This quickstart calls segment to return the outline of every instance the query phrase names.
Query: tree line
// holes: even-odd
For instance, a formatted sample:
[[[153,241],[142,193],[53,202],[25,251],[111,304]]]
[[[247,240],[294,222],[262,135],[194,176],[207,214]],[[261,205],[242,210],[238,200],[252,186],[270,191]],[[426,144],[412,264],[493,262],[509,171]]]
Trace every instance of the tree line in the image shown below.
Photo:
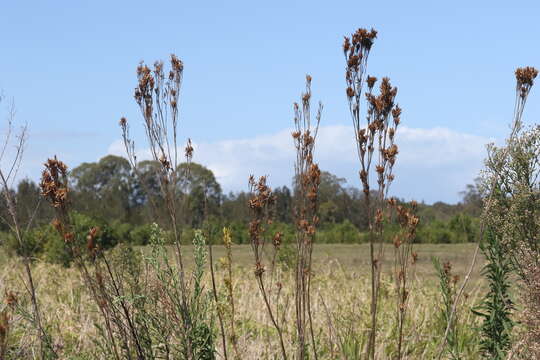
[[[81,223],[99,223],[103,229],[109,229],[109,242],[129,241],[138,244],[146,244],[150,223],[157,218],[166,223],[166,211],[155,169],[161,165],[154,161],[142,161],[134,171],[126,158],[108,155],[96,162],[83,163],[70,171],[69,176],[72,207],[80,216]],[[233,230],[236,243],[247,243],[249,217],[248,202],[250,195],[247,191],[224,193],[212,171],[202,165],[193,162],[180,164],[176,170],[178,174],[178,197],[175,202],[179,210],[178,225],[186,234],[186,239],[190,239],[192,230],[210,224],[216,227],[229,226]],[[348,185],[346,180],[328,172],[322,171],[319,190],[320,235],[318,241],[332,243],[357,243],[367,229],[367,208],[364,202],[364,195],[358,188]],[[478,217],[483,202],[476,185],[467,185],[458,204],[435,203],[431,205],[419,203],[418,212],[421,221],[416,242],[449,243],[473,241]],[[40,204],[40,187],[31,179],[22,179],[12,191],[17,203],[18,215],[23,224],[33,217],[36,231],[46,229],[53,217],[52,209]],[[272,226],[286,235],[294,233],[293,214],[295,190],[286,186],[274,188],[276,203]],[[4,221],[0,221],[0,232],[4,232],[4,243],[7,237],[8,227]],[[7,206],[1,206],[0,214],[3,219],[7,218]]]

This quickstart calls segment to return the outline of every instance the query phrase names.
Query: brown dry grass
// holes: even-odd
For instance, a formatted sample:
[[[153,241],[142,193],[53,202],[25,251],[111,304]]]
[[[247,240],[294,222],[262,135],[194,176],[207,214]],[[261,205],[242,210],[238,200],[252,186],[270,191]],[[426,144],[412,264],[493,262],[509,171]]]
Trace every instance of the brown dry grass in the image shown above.
[[[341,353],[346,352],[349,359],[354,359],[355,347],[362,350],[368,337],[370,286],[367,245],[318,245],[314,253],[313,304],[314,328],[321,359],[343,358]],[[39,297],[46,322],[50,327],[60,353],[64,359],[94,359],[96,355],[94,340],[96,336],[95,323],[99,321],[98,311],[85,289],[78,271],[38,262],[34,267]],[[451,261],[457,274],[461,275],[465,273],[474,245],[418,245],[419,261],[412,270],[410,315],[405,326],[405,353],[407,359],[427,359],[432,358],[445,325],[438,320],[439,296],[435,274],[429,257],[437,256],[446,261]],[[273,359],[279,352],[279,345],[258,291],[252,268],[250,246],[233,246],[233,286],[236,304],[236,331],[239,337],[238,346],[242,359]],[[376,351],[380,359],[390,358],[395,351],[395,336],[394,282],[386,271],[381,288],[381,304],[382,314],[378,335],[381,340]],[[464,348],[464,358],[471,359],[477,358],[476,333],[472,327],[477,321],[468,309],[478,301],[481,293],[482,281],[476,269],[458,316]],[[279,271],[277,280],[284,284],[281,304],[287,304],[278,310],[278,315],[284,319],[284,331],[287,349],[292,352],[294,348],[294,271]],[[3,256],[0,265],[0,291],[14,290],[23,295],[20,278],[23,269],[16,261]],[[32,349],[34,334],[21,319],[13,318],[10,345],[23,347],[27,350],[20,355],[25,358],[33,358]],[[216,246],[214,252],[219,293],[225,294],[222,280],[226,270],[220,264],[219,259],[225,255],[224,247]],[[186,247],[186,258],[191,259],[192,247]],[[205,286],[209,289],[210,283],[207,277]]]

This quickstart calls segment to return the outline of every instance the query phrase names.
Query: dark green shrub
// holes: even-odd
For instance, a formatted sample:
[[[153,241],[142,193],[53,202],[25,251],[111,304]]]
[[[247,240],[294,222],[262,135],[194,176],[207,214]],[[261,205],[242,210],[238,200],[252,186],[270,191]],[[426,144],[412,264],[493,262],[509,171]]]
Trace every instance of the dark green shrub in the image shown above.
[[[24,248],[21,248],[15,238],[9,235],[6,238],[5,246],[7,250],[20,256],[25,255],[32,257],[40,257],[48,262],[60,264],[67,266],[72,262],[73,256],[60,235],[50,224],[46,224],[31,230],[26,235]],[[89,231],[93,227],[99,227],[99,231],[95,241],[101,248],[105,249],[110,248],[117,244],[118,239],[112,228],[103,222],[97,221],[83,214],[73,213],[72,219],[74,226],[73,230],[75,234],[74,241],[78,242],[77,248],[82,250],[86,248],[86,237]]]
[[[288,270],[294,269],[296,262],[296,248],[291,242],[287,242],[282,244],[277,252],[277,257],[276,261],[283,269]]]
[[[472,217],[463,213],[461,213],[456,215],[449,221],[448,225],[449,229],[454,233],[455,238],[453,242],[474,242],[476,239],[476,223]]]
[[[43,242],[39,240],[42,238],[40,233],[35,234],[36,230],[27,233],[23,236],[24,242],[21,246],[17,240],[13,233],[2,233],[0,240],[1,243],[9,254],[14,254],[18,256],[23,256],[33,258],[37,256],[42,253],[43,249]]]
[[[480,306],[473,310],[474,313],[482,318],[483,322],[481,326],[482,339],[480,344],[484,358],[498,360],[507,358],[507,352],[511,347],[511,335],[514,324],[511,318],[512,312],[514,308],[510,295],[510,277],[512,273],[512,264],[511,260],[504,250],[499,238],[491,231],[487,231],[485,242],[481,243],[481,249],[487,260],[487,264],[483,267],[483,275],[488,279],[489,289]]]
[[[132,243],[131,234],[131,233],[134,228],[135,227],[131,224],[127,223],[123,223],[119,221],[116,220],[111,223],[110,224],[111,229],[113,230],[114,236],[117,240],[118,243]]]
[[[319,242],[326,243],[358,243],[361,238],[359,230],[348,220],[344,220],[343,222],[335,224],[328,225],[323,229],[320,232],[317,238]]]
[[[145,225],[140,225],[133,228],[131,230],[129,233],[129,239],[131,244],[134,245],[147,245],[149,242],[152,232],[152,224],[143,224]]]
[[[228,226],[230,228],[233,239],[232,238],[233,243],[238,244],[245,244],[249,243],[249,239],[248,230],[246,223],[238,221],[233,221],[235,222],[231,222]]]
[[[418,242],[426,243],[443,244],[447,244],[455,242],[456,238],[454,233],[448,228],[447,224],[439,220],[435,220],[425,226],[421,226],[417,232],[417,238]]]

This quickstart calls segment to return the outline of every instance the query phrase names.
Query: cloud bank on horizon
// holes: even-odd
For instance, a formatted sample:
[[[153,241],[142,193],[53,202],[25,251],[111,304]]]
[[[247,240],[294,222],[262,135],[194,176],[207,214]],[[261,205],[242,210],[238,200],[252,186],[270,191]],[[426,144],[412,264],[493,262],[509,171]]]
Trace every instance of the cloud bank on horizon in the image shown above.
[[[394,170],[396,178],[389,193],[395,196],[409,200],[424,201],[428,203],[439,201],[455,203],[460,200],[460,192],[479,175],[486,153],[486,144],[494,140],[485,137],[458,132],[445,128],[438,127],[428,129],[403,127],[397,131],[396,142],[399,147],[399,154]],[[251,138],[224,140],[213,142],[194,142],[195,150],[193,160],[211,169],[225,192],[247,190],[247,180],[249,175],[269,175],[269,182],[272,186],[291,185],[295,153],[291,136],[292,129],[285,129],[276,133],[256,136]],[[359,165],[351,126],[320,126],[315,157],[321,169],[346,179],[349,186],[359,186],[358,173]],[[120,156],[125,156],[122,140],[117,140],[109,146],[108,153]],[[150,158],[148,150],[138,149],[138,159],[146,159]]]

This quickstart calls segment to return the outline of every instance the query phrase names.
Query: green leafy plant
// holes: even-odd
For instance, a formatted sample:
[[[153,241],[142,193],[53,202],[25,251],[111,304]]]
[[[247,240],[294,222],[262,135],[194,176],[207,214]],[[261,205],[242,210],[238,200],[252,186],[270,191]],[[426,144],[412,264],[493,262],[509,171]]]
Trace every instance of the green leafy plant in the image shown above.
[[[481,245],[481,249],[486,258],[487,262],[483,269],[483,274],[488,281],[489,289],[480,306],[473,310],[474,313],[482,318],[483,322],[481,328],[482,337],[481,344],[481,349],[485,358],[488,359],[501,360],[506,359],[507,353],[511,348],[512,330],[514,326],[514,322],[511,317],[514,306],[510,295],[511,287],[512,263],[500,242],[500,238],[495,235],[493,231],[487,231],[485,240]]]

